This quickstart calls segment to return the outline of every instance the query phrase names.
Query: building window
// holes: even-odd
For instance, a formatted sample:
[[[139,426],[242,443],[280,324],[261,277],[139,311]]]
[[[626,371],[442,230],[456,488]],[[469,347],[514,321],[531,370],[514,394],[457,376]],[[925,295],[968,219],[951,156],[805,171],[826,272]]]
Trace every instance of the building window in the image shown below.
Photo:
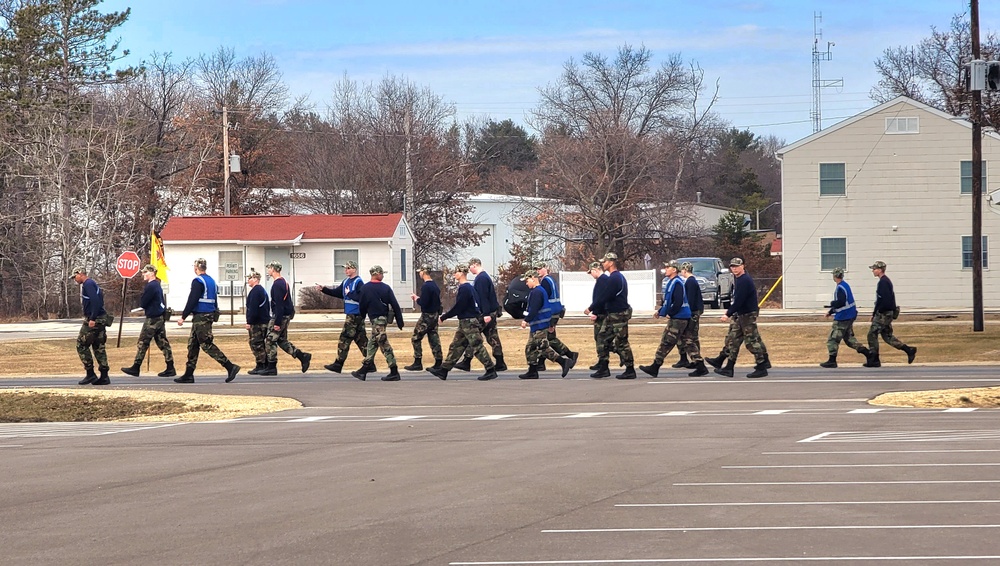
[[[398,231],[398,235],[401,237],[406,237],[407,233],[405,225],[401,224],[400,223]]]
[[[972,161],[961,161],[961,194],[972,194]],[[987,192],[987,161],[982,162],[981,191],[984,195]]]
[[[400,249],[401,273],[401,281],[403,282],[407,281],[407,272],[406,249]]]
[[[334,266],[339,273],[342,269],[342,266],[349,261],[353,261],[358,264],[360,273],[359,252],[357,249],[336,249],[334,252]]]
[[[919,133],[919,117],[898,117],[896,118],[886,118],[886,125],[885,134],[915,134]]]
[[[821,163],[819,166],[820,184],[820,196],[842,196],[846,194],[846,165],[843,163]]]
[[[972,236],[962,236],[962,269],[972,269],[973,266],[972,261]],[[988,269],[988,236],[983,235],[982,238],[982,269]]]
[[[836,268],[846,268],[847,264],[846,238],[820,238],[820,267],[821,271],[830,271]]]

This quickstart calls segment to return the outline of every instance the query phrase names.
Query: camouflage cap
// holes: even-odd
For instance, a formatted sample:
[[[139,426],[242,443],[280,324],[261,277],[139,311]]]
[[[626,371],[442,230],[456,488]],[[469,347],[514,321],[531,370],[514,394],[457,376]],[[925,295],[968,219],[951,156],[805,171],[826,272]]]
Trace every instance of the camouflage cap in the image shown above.
[[[379,265],[373,265],[369,270],[370,275],[381,274],[379,275],[384,274],[384,272],[383,268]]]
[[[886,268],[886,263],[882,261],[875,261],[869,268],[874,270],[875,269],[880,269],[884,271]]]
[[[474,257],[469,260],[469,265],[482,265],[482,262],[480,258]]]
[[[275,270],[273,271],[281,272],[282,270],[282,264],[278,261],[270,261],[266,266],[266,268],[269,268]]]
[[[203,271],[207,270],[207,260],[204,258],[199,258],[194,261],[194,266],[199,269]]]
[[[602,261],[602,262],[611,261],[616,261],[618,258],[617,254],[613,252],[608,252],[603,256]]]
[[[675,260],[669,260],[671,261],[664,262],[664,267],[668,268],[672,268],[676,270],[680,270],[680,264]]]
[[[464,273],[468,273],[469,271],[469,265],[460,263],[455,266],[455,267],[453,271],[455,273],[460,272]]]
[[[248,280],[251,279],[256,279],[260,280],[261,278],[261,274],[257,272],[254,268],[251,267],[249,272],[246,277]]]
[[[549,267],[547,263],[543,261],[535,261],[532,267],[536,270],[541,269],[546,269]]]
[[[156,267],[151,264],[148,264],[143,267],[141,271],[143,272],[147,272],[155,274],[157,273],[157,271]]]
[[[72,279],[78,274],[81,274],[86,275],[87,273],[87,269],[81,266],[77,266],[72,269],[71,274],[69,278]]]
[[[692,272],[693,270],[693,263],[689,261],[686,261],[681,264],[681,268],[683,271]]]
[[[358,268],[358,263],[352,260],[344,263],[341,267],[348,269],[353,269],[357,270]]]
[[[537,270],[529,269],[521,276],[521,280],[524,281],[528,280],[530,278],[539,278],[540,276]]]
[[[832,270],[831,272],[833,277],[842,278],[843,278],[845,272],[843,268],[838,267],[833,269]]]
[[[588,271],[591,271],[595,269],[599,269],[602,267],[601,263],[597,261],[594,261],[589,264]]]
[[[741,258],[735,257],[730,260],[729,265],[730,266],[743,266],[744,264],[743,260]]]
[[[433,271],[433,267],[428,264],[423,264],[418,268],[418,272],[429,273]]]

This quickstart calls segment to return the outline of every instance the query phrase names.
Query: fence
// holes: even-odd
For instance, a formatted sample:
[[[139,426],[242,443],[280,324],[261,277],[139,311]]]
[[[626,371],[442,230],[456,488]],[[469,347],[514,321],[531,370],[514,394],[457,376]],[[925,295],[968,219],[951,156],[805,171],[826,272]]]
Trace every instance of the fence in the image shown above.
[[[559,273],[560,296],[568,314],[578,314],[583,312],[592,302],[595,281],[589,273],[581,272],[568,272],[564,271]],[[655,270],[639,270],[635,271],[622,271],[628,284],[628,299],[634,313],[651,313],[656,310],[656,301],[658,291],[657,282],[657,274]]]

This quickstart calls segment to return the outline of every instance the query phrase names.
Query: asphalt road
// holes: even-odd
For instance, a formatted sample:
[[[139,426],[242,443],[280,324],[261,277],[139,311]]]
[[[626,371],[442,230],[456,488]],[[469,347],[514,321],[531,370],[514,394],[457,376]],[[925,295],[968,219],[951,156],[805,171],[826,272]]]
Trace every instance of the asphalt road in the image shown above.
[[[212,374],[185,388],[157,378],[115,379],[113,384],[214,393],[286,395],[303,401],[305,409],[225,422],[181,424],[0,424],[0,564],[342,564],[346,565],[625,564],[883,564],[1000,563],[1000,429],[997,410],[894,409],[869,406],[865,400],[883,391],[985,386],[1000,382],[994,367],[903,367],[774,370],[767,379],[686,378],[592,380],[576,369],[566,380],[551,371],[541,381],[520,381],[510,372],[494,382],[476,382],[473,375],[455,371],[445,383],[427,374],[406,373],[398,384],[329,375],[241,376],[231,384]],[[4,380],[3,385],[71,385],[75,380]]]

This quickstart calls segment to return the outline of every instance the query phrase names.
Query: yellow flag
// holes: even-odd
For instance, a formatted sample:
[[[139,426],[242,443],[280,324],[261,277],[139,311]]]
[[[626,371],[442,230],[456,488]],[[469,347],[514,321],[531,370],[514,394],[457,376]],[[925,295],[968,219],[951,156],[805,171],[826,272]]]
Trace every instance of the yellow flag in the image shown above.
[[[162,240],[156,232],[151,229],[150,258],[150,262],[157,270],[156,276],[162,283],[167,284],[168,280],[167,271],[168,267],[165,261]]]

